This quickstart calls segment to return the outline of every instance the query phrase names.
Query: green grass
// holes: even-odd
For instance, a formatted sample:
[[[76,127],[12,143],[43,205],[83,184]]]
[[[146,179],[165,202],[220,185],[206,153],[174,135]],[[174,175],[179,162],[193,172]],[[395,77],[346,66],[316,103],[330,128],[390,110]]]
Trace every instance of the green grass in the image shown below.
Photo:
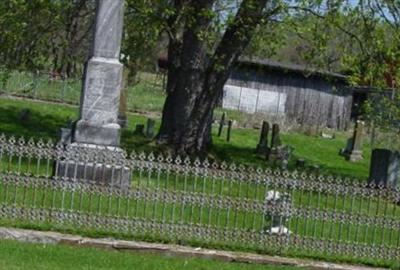
[[[2,79],[3,74],[0,69],[0,91],[9,94],[45,100],[66,102],[72,104],[79,104],[81,91],[81,79],[55,80],[51,80],[47,74],[36,75],[29,73],[19,72],[15,71],[8,74],[10,76],[4,86]],[[148,73],[140,73],[138,77],[138,83],[134,86],[127,88],[127,106],[129,110],[134,111],[146,112],[150,111],[155,112],[161,112],[165,98],[165,94],[162,90],[162,85],[161,76]]]
[[[74,269],[109,269],[162,270],[181,270],[188,269],[192,270],[196,269],[201,270],[213,269],[230,270],[267,270],[271,269],[284,270],[300,269],[295,267],[281,266],[256,265],[248,264],[222,262],[209,259],[200,259],[187,257],[183,258],[136,252],[127,252],[109,251],[92,248],[80,248],[61,245],[57,246],[49,245],[20,243],[12,241],[0,240],[0,269],[14,270],[21,269],[59,270]]]
[[[33,209],[55,210],[101,217],[114,217],[118,219],[142,219],[148,221],[153,220],[157,223],[184,224],[199,224],[203,227],[212,226],[220,231],[229,231],[237,229],[254,230],[255,235],[268,228],[270,220],[264,220],[263,215],[260,211],[254,212],[239,209],[219,208],[216,204],[200,206],[189,202],[163,203],[161,199],[151,200],[152,196],[129,199],[123,196],[111,196],[106,192],[90,193],[71,190],[52,189],[29,185],[15,185],[2,182],[0,186],[0,203],[6,207],[15,206],[21,209]],[[219,178],[195,177],[189,172],[187,176],[169,171],[151,171],[141,170],[133,172],[132,182],[133,192],[145,190],[158,193],[179,191],[185,193],[191,192],[206,197],[211,195],[228,197],[237,200],[249,199],[263,202],[265,192],[277,187],[249,182],[242,183],[225,180]],[[28,216],[22,215],[2,220],[12,226],[22,227],[26,226],[40,229],[65,230],[72,228],[79,234],[101,234],[109,236],[115,234],[119,237],[141,239],[156,241],[178,242],[190,244],[195,240],[205,246],[216,246],[230,249],[235,248],[273,254],[280,252],[291,256],[299,251],[290,249],[284,251],[268,246],[255,246],[254,241],[227,239],[217,237],[210,241],[202,238],[192,239],[188,236],[178,235],[165,231],[139,230],[125,231],[107,226],[100,229],[90,223],[82,225],[75,220],[65,220],[61,222],[53,219],[50,214],[43,214],[44,220],[34,222]],[[307,236],[325,240],[340,241],[371,245],[387,245],[393,248],[397,247],[400,239],[400,232],[395,229],[382,229],[379,224],[371,225],[360,224],[356,225],[348,223],[342,224],[335,221],[325,221],[317,220],[312,217],[294,217],[286,224],[294,234],[303,237]],[[396,207],[387,200],[367,199],[350,195],[344,196],[333,191],[315,192],[286,189],[281,187],[279,191],[292,192],[293,207],[324,211],[331,213],[340,210],[352,215],[359,213],[372,218],[376,215],[394,218],[398,223],[400,216],[400,207]],[[23,166],[19,166],[17,156],[10,161],[5,153],[0,164],[0,172],[11,172],[20,175],[42,174],[51,175],[45,159],[39,164],[35,158],[20,160]],[[313,251],[312,255],[328,260],[337,259],[324,252]],[[354,262],[354,258],[350,257],[338,260]],[[367,263],[377,264],[375,259]],[[39,165],[39,170],[34,167]]]
[[[77,119],[78,115],[78,108],[69,106],[48,104],[23,100],[13,100],[0,98],[0,132],[10,135],[47,139],[58,140],[60,127],[66,127],[69,121]],[[356,162],[349,162],[339,155],[339,150],[345,146],[349,134],[337,133],[335,139],[331,140],[295,133],[282,134],[282,139],[284,143],[294,148],[294,155],[289,164],[289,169],[295,169],[295,162],[297,158],[305,159],[308,165],[320,165],[320,173],[340,175],[365,180],[368,176],[371,149],[368,143],[363,144],[364,161]],[[216,136],[217,126],[213,130],[214,146],[210,153],[210,157],[219,161],[232,162],[248,165],[265,167],[271,165],[266,163],[265,158],[255,155],[255,150],[259,137],[259,131],[252,129],[233,129],[230,143],[225,140],[225,129],[221,137]],[[134,126],[139,123],[145,124],[147,119],[144,115],[131,115],[127,116],[129,123],[128,128],[123,130],[122,146],[129,151],[158,151],[157,147],[149,139],[133,134]],[[31,116],[29,121],[23,122],[19,121],[18,116],[23,109],[31,109]],[[161,120],[156,118],[156,131],[158,128]]]
[[[10,135],[24,136],[28,138],[57,140],[60,127],[66,127],[69,121],[77,119],[77,107],[61,105],[54,105],[29,101],[2,99],[0,101],[0,131]],[[295,162],[297,158],[305,159],[309,167],[305,170],[312,171],[311,165],[319,165],[319,173],[339,175],[364,180],[368,177],[369,162],[371,149],[367,142],[363,144],[364,160],[356,163],[349,162],[339,155],[339,150],[345,146],[346,140],[351,134],[337,132],[334,140],[328,140],[313,136],[308,136],[298,133],[291,132],[282,134],[283,143],[295,148],[294,155],[288,166],[291,170],[295,169]],[[214,146],[210,153],[209,157],[218,161],[232,162],[254,166],[268,167],[273,165],[266,162],[264,158],[255,154],[255,148],[258,142],[259,131],[252,129],[234,129],[229,143],[225,141],[226,129],[221,137],[216,136],[216,126],[213,130]],[[201,210],[195,207],[182,208],[178,205],[165,205],[147,202],[136,202],[136,208],[140,210],[128,215],[149,218],[154,216],[158,219],[162,218],[161,210],[165,212],[167,216],[173,216],[175,211],[176,216],[183,216],[187,222],[193,219],[203,223],[219,223],[218,219],[208,220],[208,213],[198,214]],[[154,117],[158,117],[165,97],[157,87],[150,87],[144,81],[128,91],[128,106],[131,110],[156,112]],[[299,192],[294,192],[293,197],[296,207],[310,206],[318,209],[325,200],[326,209],[353,209],[351,205],[360,205],[360,211],[367,214],[382,213],[386,211],[373,200],[369,209],[358,199],[351,201],[349,197],[335,205],[333,195],[327,197],[323,195],[321,200],[318,194],[311,193],[301,199]],[[343,240],[351,240],[356,231],[354,226],[341,226],[332,222],[307,222],[303,220],[293,220],[289,223],[291,228],[296,228],[296,233],[306,236],[321,235],[336,240],[342,235],[348,235]],[[155,144],[142,136],[133,134],[134,126],[139,123],[146,124],[146,116],[130,114],[128,118],[128,128],[123,130],[122,141],[122,147],[130,151],[159,151]],[[227,218],[228,213],[221,210],[220,217],[229,227],[241,227],[249,229],[255,224],[258,229],[261,225],[262,216],[251,217],[243,213],[232,210],[230,218]],[[58,92],[53,91],[56,85],[44,80],[41,84],[32,89],[41,89],[39,97],[46,99],[57,99]],[[73,102],[79,95],[79,85],[71,82],[67,89],[76,89],[64,91],[64,97],[69,97]],[[375,228],[371,235],[371,228],[364,231],[356,240],[366,243],[374,242]],[[220,191],[226,195],[243,197],[236,185],[226,186]],[[103,198],[103,205],[99,208],[93,205],[93,209],[87,207],[86,211],[95,213],[97,210],[106,215],[108,210]],[[30,119],[24,123],[20,121],[18,115],[24,109],[31,110]],[[228,111],[228,117],[241,121],[246,121],[246,117],[242,113]],[[397,238],[389,239],[388,231],[377,240],[393,244]],[[158,185],[158,179],[148,175],[148,184],[153,188]],[[389,206],[389,212],[393,212],[397,218],[400,212],[396,207]],[[113,201],[111,213],[115,214],[117,201]],[[174,181],[180,185],[183,181],[174,179],[168,186],[172,187]],[[205,191],[213,194],[211,187],[207,184]],[[254,187],[249,187],[248,194],[254,194]],[[225,110],[217,109],[216,118]],[[18,190],[18,200],[21,200],[21,195],[24,191]],[[159,126],[161,119],[156,119],[156,130]],[[24,82],[22,77],[21,81],[29,88],[29,82]],[[330,232],[326,234],[327,226],[331,226]],[[154,211],[141,211],[145,207]],[[262,197],[262,191],[256,197]],[[0,190],[3,195],[5,190]],[[325,231],[320,228],[325,226]],[[28,92],[28,96],[34,96]],[[16,88],[23,86],[12,86]]]

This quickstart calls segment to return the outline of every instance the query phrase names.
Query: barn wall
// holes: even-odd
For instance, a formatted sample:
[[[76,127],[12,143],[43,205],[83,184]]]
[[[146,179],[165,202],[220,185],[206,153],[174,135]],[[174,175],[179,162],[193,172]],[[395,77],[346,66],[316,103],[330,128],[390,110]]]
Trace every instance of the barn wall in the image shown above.
[[[222,104],[224,108],[234,109],[251,113],[260,113],[276,117],[284,117],[285,121],[296,122],[303,125],[311,125],[326,126],[338,129],[344,129],[350,119],[352,96],[351,94],[340,91],[341,87],[321,78],[315,77],[305,77],[300,74],[295,74],[272,71],[269,72],[256,70],[245,71],[241,70],[235,70],[226,84],[224,88],[224,94]]]

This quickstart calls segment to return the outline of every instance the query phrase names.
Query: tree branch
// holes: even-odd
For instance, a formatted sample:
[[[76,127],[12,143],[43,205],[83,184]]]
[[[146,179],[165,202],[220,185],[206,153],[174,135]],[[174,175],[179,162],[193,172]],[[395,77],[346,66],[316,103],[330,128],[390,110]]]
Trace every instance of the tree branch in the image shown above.
[[[213,78],[217,78],[217,81],[211,82],[216,84],[214,89],[208,89],[211,91],[217,91],[221,89],[229,75],[234,63],[236,62],[239,56],[248,45],[255,30],[264,17],[264,13],[268,0],[243,0],[233,21],[227,28],[212,57],[208,69],[209,69],[208,74],[213,74]]]

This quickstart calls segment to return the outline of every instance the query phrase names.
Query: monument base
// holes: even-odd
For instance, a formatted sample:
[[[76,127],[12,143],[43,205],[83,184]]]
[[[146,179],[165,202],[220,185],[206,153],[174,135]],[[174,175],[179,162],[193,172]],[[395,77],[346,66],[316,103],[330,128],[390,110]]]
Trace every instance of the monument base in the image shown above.
[[[266,154],[268,162],[277,162],[282,160],[283,158],[283,152],[284,146],[278,146],[276,147],[268,148],[267,154]]]
[[[270,151],[270,148],[268,146],[264,145],[262,145],[258,144],[256,149],[256,153],[259,155],[265,156],[269,156],[268,155]]]
[[[130,168],[123,165],[125,157],[123,155],[123,150],[117,147],[107,147],[90,144],[83,144],[73,143],[68,146],[64,153],[59,157],[55,163],[55,177],[62,181],[86,184],[92,184],[100,186],[126,189],[130,189],[131,172]]]
[[[88,121],[83,120],[79,120],[76,124],[74,132],[73,141],[79,143],[109,146],[117,147],[120,143],[120,133],[121,127],[117,124],[108,124],[100,126],[96,126],[90,125]]]
[[[354,150],[349,153],[345,153],[345,155],[346,159],[350,161],[355,162],[362,160],[363,160],[362,153],[362,151],[358,150]]]

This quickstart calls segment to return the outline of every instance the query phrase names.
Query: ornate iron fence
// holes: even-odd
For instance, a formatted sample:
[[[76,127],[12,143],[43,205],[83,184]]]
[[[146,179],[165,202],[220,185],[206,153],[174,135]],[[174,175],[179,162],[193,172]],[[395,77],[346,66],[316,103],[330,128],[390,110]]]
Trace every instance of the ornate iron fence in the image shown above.
[[[83,147],[57,145],[40,141],[6,138],[3,134],[0,138],[0,218],[4,221],[23,224],[28,223],[36,226],[47,225],[63,228],[71,228],[137,237],[148,237],[171,241],[195,241],[207,244],[216,244],[254,248],[276,252],[291,250],[321,254],[342,255],[360,258],[375,258],[391,260],[400,258],[400,191],[343,179],[248,167],[238,165],[168,157],[133,153],[128,156],[124,151],[115,148]],[[130,187],[118,185],[124,174],[116,173],[122,169],[129,174]],[[98,181],[102,178],[115,179],[111,181]],[[59,170],[68,163],[69,169]]]

